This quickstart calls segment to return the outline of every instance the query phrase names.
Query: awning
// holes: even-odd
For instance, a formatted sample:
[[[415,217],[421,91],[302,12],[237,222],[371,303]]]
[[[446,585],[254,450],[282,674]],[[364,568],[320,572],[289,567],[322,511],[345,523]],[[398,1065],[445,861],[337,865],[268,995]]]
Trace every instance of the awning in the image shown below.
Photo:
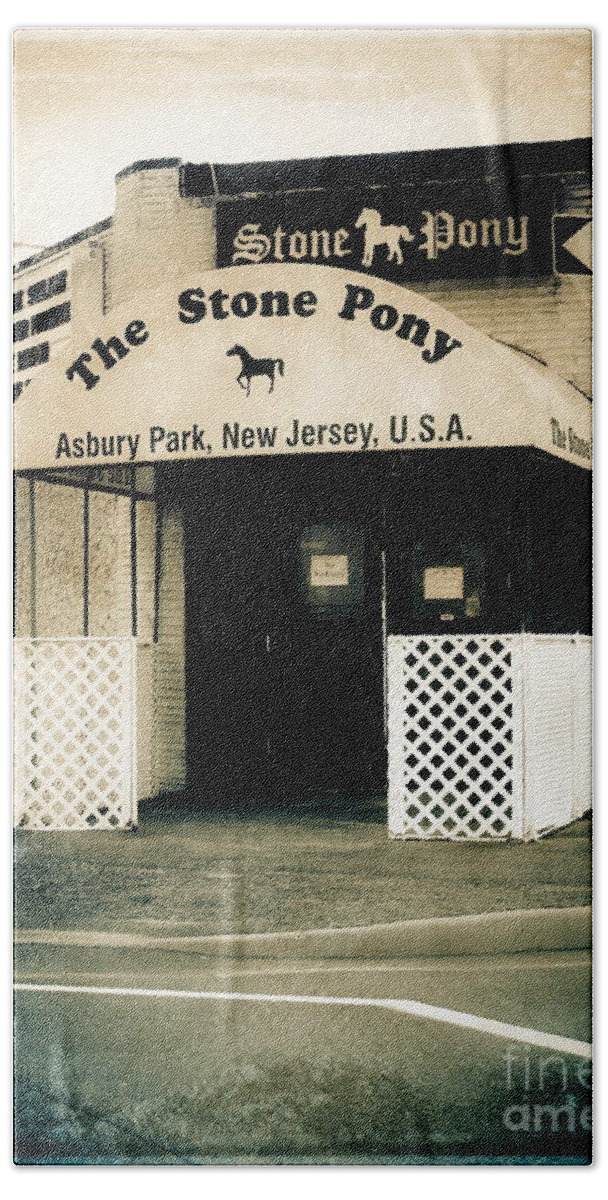
[[[15,405],[15,466],[19,469],[114,465],[212,457],[302,453],[532,446],[586,468],[591,466],[591,405],[585,397],[546,368],[495,341],[421,295],[370,276],[322,266],[269,264],[209,271],[153,292],[142,292],[86,327],[79,321],[78,336],[28,385]]]

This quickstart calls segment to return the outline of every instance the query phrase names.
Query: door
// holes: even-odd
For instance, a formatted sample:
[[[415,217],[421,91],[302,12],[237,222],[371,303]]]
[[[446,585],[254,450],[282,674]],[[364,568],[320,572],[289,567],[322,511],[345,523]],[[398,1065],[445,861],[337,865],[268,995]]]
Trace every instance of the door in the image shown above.
[[[190,789],[215,804],[333,796],[348,800],[383,795],[385,782],[382,593],[381,547],[373,519],[373,479],[365,484],[350,455],[333,458],[233,461],[194,467],[184,498],[187,570],[187,728]]]

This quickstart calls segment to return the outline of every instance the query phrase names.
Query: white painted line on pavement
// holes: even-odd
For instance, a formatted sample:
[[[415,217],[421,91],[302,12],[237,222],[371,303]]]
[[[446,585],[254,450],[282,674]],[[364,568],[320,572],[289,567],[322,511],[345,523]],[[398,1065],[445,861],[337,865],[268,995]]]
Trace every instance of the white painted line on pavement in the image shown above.
[[[411,1000],[252,993],[109,987],[84,985],[44,984],[23,982],[13,984],[16,991],[162,998],[224,1000],[374,1007],[388,1009],[477,1031],[499,1037],[586,1058],[592,1057],[592,1044],[557,1035]]]

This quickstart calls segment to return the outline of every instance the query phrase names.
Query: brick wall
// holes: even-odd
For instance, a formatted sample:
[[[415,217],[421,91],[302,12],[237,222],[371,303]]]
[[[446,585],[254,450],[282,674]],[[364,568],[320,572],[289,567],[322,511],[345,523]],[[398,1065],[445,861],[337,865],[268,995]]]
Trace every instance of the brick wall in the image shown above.
[[[507,280],[491,284],[455,283],[429,287],[416,286],[415,290],[424,293],[474,327],[505,343],[515,346],[541,359],[557,374],[579,388],[587,395],[591,395],[591,344],[592,300],[591,277],[581,275],[543,281],[512,282]]]

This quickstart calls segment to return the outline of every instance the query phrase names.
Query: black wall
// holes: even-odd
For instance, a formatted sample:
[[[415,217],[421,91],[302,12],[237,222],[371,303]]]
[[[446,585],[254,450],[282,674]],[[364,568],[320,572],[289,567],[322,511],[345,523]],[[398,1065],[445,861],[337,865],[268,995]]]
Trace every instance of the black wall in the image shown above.
[[[590,600],[589,523],[589,473],[536,451],[463,449],[456,451],[391,452],[238,458],[162,466],[158,471],[160,501],[179,498],[184,514],[186,553],[186,645],[188,788],[209,803],[229,804],[274,797],[382,795],[385,783],[383,612],[388,634],[503,634],[524,629],[548,633],[588,632]],[[320,540],[323,554],[348,553],[358,581],[347,605],[339,588],[318,599],[302,574],[303,548]],[[423,594],[424,567],[464,565],[463,597],[429,600]]]
[[[239,496],[247,493],[249,509],[258,510],[266,539],[271,539],[273,526],[297,540],[300,523],[352,524],[363,528],[368,554],[386,553],[388,633],[447,632],[437,610],[421,605],[416,579],[424,565],[466,558],[482,593],[479,617],[454,616],[451,631],[502,632],[591,632],[591,473],[537,450],[523,448],[463,449],[451,451],[391,452],[289,456],[226,460],[202,464],[186,463],[160,469],[160,493],[181,494],[185,510],[196,508],[197,521],[203,520],[206,507],[213,525],[213,496],[238,522]],[[187,555],[197,558],[196,538],[188,544]],[[205,570],[204,562],[187,570]]]
[[[523,622],[525,628],[533,632],[591,633],[591,472],[553,459],[539,453],[528,453],[522,460],[520,470],[521,490],[526,502],[526,520],[524,555],[525,604]]]
[[[395,455],[390,470],[390,502],[386,505],[385,534],[388,564],[388,632],[446,632],[448,626],[440,620],[440,606],[426,607],[416,600],[416,576],[425,562],[464,558],[479,581],[481,606],[479,618],[468,618],[456,611],[448,627],[455,632],[516,632],[522,630],[547,633],[590,632],[591,608],[591,473],[538,451],[523,449],[499,449]]]

